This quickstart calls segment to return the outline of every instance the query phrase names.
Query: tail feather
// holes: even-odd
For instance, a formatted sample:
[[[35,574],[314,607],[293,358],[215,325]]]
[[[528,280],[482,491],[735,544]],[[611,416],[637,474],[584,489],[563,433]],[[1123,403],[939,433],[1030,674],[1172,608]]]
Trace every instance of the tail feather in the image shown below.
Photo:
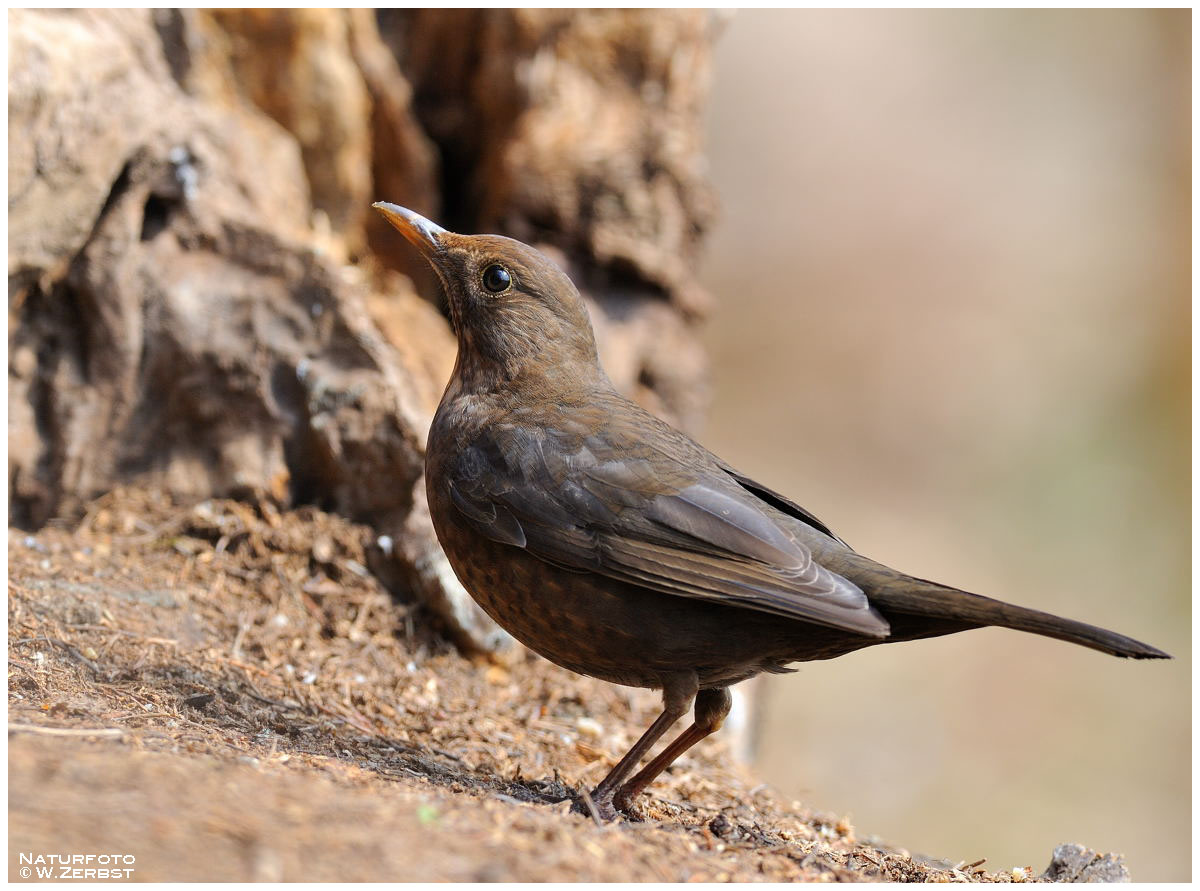
[[[862,562],[849,577],[863,588],[872,603],[886,615],[893,612],[932,619],[958,621],[978,627],[991,626],[1005,627],[1062,640],[1121,657],[1140,659],[1172,658],[1167,653],[1127,636],[1088,624],[963,591],[934,582],[901,574],[859,556]]]

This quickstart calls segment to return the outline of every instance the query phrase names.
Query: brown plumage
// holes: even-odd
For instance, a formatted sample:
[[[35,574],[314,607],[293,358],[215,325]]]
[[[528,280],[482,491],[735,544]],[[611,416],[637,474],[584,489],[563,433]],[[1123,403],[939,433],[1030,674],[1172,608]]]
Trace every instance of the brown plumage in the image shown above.
[[[1123,635],[905,575],[855,553],[807,510],[740,473],[683,434],[618,394],[600,366],[586,308],[568,277],[536,250],[505,237],[454,235],[405,208],[379,202],[375,207],[428,259],[443,283],[459,346],[457,362],[430,431],[426,461],[428,498],[435,529],[453,568],[472,597],[504,628],[537,653],[573,671],[621,684],[662,689],[665,711],[591,794],[596,809],[607,818],[630,803],[680,753],[719,727],[730,707],[729,686],[759,673],[784,671],[791,662],[831,658],[874,644],[930,637],[991,625],[1042,634],[1128,658],[1167,658],[1167,654]],[[695,701],[695,723],[635,776],[645,753]]]

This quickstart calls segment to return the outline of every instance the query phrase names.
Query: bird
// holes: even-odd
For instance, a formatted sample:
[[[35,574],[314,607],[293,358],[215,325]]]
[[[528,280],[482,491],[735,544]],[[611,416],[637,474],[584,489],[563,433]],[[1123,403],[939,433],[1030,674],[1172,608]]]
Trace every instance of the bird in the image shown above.
[[[429,430],[425,460],[428,505],[437,537],[459,581],[488,615],[525,646],[565,669],[613,683],[662,691],[663,712],[582,801],[596,819],[615,820],[681,754],[720,728],[731,707],[730,687],[757,674],[787,672],[791,663],[834,658],[869,646],[935,637],[993,625],[1028,632],[1135,659],[1171,658],[1166,652],[1115,632],[908,575],[858,554],[811,512],[736,468],[617,391],[600,364],[588,310],[579,292],[559,266],[531,246],[500,235],[458,235],[402,206],[380,201],[373,205],[429,263],[441,282],[457,344],[456,363]],[[652,747],[691,709],[694,721],[639,770]]]

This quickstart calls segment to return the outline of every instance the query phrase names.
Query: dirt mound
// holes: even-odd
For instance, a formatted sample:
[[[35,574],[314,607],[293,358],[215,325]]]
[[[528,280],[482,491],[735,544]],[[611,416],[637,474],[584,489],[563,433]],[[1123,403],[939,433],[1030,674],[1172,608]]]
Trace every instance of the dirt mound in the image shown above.
[[[467,660],[433,632],[421,607],[396,602],[365,567],[372,530],[308,507],[283,513],[269,505],[213,500],[187,505],[150,491],[119,490],[93,503],[76,530],[52,526],[34,534],[10,531],[10,878],[21,878],[19,854],[114,852],[134,855],[139,880],[840,880],[1008,880],[1032,877],[926,861],[879,843],[859,841],[850,822],[782,802],[733,763],[718,740],[689,753],[653,787],[637,820],[602,826],[568,812],[577,790],[597,781],[658,711],[656,696],[577,677],[522,651],[504,663]]]

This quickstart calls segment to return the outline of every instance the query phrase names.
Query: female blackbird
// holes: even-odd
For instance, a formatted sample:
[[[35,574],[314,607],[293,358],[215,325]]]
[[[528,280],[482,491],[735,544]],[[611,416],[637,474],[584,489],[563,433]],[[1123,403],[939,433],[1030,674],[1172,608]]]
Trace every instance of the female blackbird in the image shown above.
[[[590,794],[598,814],[610,820],[686,749],[719,728],[730,707],[729,686],[762,672],[781,672],[791,662],[826,659],[876,644],[930,637],[986,626],[1002,626],[1065,640],[1118,656],[1168,659],[1164,652],[1114,632],[905,575],[855,553],[806,509],[739,472],[666,423],[619,395],[601,368],[586,307],[567,275],[535,249],[506,237],[454,235],[406,208],[380,202],[373,206],[428,259],[443,283],[458,344],[457,362],[429,433],[426,461],[428,500],[436,533],[459,579],[488,615],[527,646],[562,667],[611,682],[663,690],[664,712]],[[694,701],[694,723],[636,774],[641,758]]]

